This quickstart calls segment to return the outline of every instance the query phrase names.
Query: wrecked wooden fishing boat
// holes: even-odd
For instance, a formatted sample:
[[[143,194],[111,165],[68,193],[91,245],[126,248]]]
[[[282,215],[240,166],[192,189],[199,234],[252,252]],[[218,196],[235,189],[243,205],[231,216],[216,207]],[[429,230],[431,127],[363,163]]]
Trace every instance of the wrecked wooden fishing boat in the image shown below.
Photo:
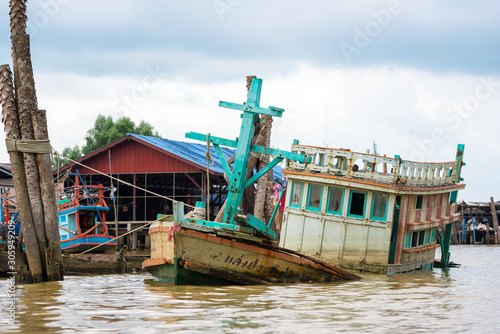
[[[260,238],[252,235],[249,227],[239,226],[240,231],[206,226],[201,220],[184,220],[183,202],[176,202],[173,210],[182,214],[176,219],[170,216],[165,220],[155,223],[150,227],[151,247],[151,258],[143,262],[143,269],[149,270],[158,280],[174,283],[178,285],[233,284],[260,284],[292,282],[329,282],[345,279],[358,279],[355,275],[318,260],[290,250],[278,247],[265,238]]]
[[[101,185],[86,185],[81,178],[77,170],[77,174],[69,174],[75,177],[75,181],[73,186],[60,195],[58,206],[58,216],[59,232],[61,239],[61,250],[66,253],[73,253],[86,251],[100,245],[94,252],[104,252],[109,249],[114,249],[118,244],[114,241],[110,241],[115,238],[110,236],[105,218],[105,214],[109,209],[104,199],[104,187]]]
[[[322,282],[332,280],[326,277],[356,278],[343,269],[389,274],[432,269],[435,265],[450,266],[449,250],[454,222],[461,218],[456,208],[457,192],[465,187],[460,176],[463,163],[464,145],[458,146],[455,162],[423,163],[377,155],[359,153],[344,149],[333,149],[302,145],[295,139],[291,152],[270,149],[250,144],[256,112],[279,117],[284,110],[277,108],[261,109],[258,104],[260,88],[244,105],[221,102],[220,106],[243,110],[243,123],[239,139],[234,141],[198,134],[188,133],[187,137],[200,140],[206,140],[213,144],[230,180],[229,193],[222,223],[182,218],[183,208],[177,208],[179,216],[153,224],[150,229],[151,245],[151,258],[143,263],[143,267],[158,277],[178,284],[207,283],[207,277],[242,283],[317,281]],[[244,190],[282,159],[287,159],[287,168],[283,171],[289,183],[279,202],[284,202],[284,211],[279,242],[270,227],[250,214],[244,215],[239,208]],[[249,152],[273,155],[274,161],[245,182],[240,175],[245,175]],[[234,166],[231,171],[220,151],[219,144],[237,148]],[[441,258],[435,261],[436,249],[441,246]]]
[[[460,176],[463,163],[464,145],[458,145],[455,161],[439,163],[423,163],[404,160],[399,156],[392,158],[384,156],[358,153],[343,149],[333,149],[302,145],[296,140],[292,146],[292,151],[314,158],[310,163],[288,161],[284,174],[288,180],[287,198],[280,242],[280,246],[318,258],[328,263],[346,268],[379,273],[398,273],[416,270],[433,269],[436,250],[440,244],[442,254],[437,264],[448,267],[450,258],[449,250],[454,222],[461,220],[457,209],[457,191],[465,188]]]
[[[240,208],[244,189],[254,185],[254,182],[285,158],[307,164],[312,159],[302,154],[272,149],[257,145],[253,145],[251,141],[259,114],[277,117],[281,117],[284,110],[276,107],[260,108],[260,99],[262,79],[253,78],[246,104],[220,102],[220,106],[242,111],[242,123],[239,137],[235,141],[197,133],[187,133],[186,137],[203,141],[213,145],[229,179],[228,193],[222,222],[209,221],[197,218],[184,218],[183,203],[174,202],[174,215],[152,224],[150,228],[151,248],[151,258],[143,262],[143,269],[147,270],[160,280],[167,281],[177,284],[262,284],[284,282],[328,282],[347,279],[358,279],[356,275],[300,253],[278,247],[276,241],[276,234],[270,227],[273,217],[268,225],[251,214],[244,214]],[[270,155],[275,158],[248,180],[246,178],[250,154]],[[221,151],[220,145],[236,148],[234,163],[231,170]]]

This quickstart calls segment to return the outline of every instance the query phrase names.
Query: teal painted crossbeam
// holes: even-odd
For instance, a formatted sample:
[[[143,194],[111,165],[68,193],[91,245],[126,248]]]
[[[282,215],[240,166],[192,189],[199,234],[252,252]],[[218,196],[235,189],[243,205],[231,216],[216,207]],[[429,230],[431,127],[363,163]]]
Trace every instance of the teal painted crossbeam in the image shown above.
[[[244,104],[240,104],[222,101],[219,101],[219,106],[221,107],[238,110],[243,111],[252,112],[258,114],[263,114],[276,117],[282,117],[282,113],[284,112],[284,109],[279,108],[270,106],[269,108],[263,108],[255,106],[251,106]]]
[[[244,186],[244,190],[245,189],[251,185],[253,185],[257,180],[268,172],[280,162],[284,159],[282,158],[278,157],[274,159],[263,168],[257,172],[257,173],[247,180]]]
[[[297,161],[303,163],[309,163],[312,161],[312,157],[301,154],[296,153],[282,150],[270,148],[266,148],[262,146],[256,145],[251,145],[251,151],[259,154],[263,154],[286,159]],[[209,136],[209,142],[215,145],[221,145],[236,148],[238,143],[238,140],[232,140],[211,136]],[[192,132],[187,133],[184,137],[196,140],[206,141],[208,135]]]
[[[228,178],[229,179],[233,178],[232,177],[232,172],[230,168],[229,167],[220,147],[221,146],[217,144],[213,144],[214,148],[221,163]]]
[[[272,240],[276,240],[276,233],[268,226],[263,222],[258,219],[251,214],[248,214],[246,222],[246,224],[252,227],[261,233],[265,236]]]
[[[247,224],[264,236],[272,240],[276,240],[276,235],[266,224],[250,214],[247,215],[241,211],[240,207],[243,193],[243,190],[268,171],[283,159],[288,159],[303,162],[309,162],[313,159],[301,154],[253,145],[251,141],[254,135],[255,125],[259,118],[259,114],[267,115],[277,117],[281,117],[285,110],[275,107],[261,108],[260,103],[262,80],[254,77],[245,104],[240,104],[220,101],[219,106],[242,111],[242,119],[239,136],[236,140],[232,140],[191,132],[186,134],[187,138],[203,141],[207,141],[213,145],[227,175],[229,180],[228,192],[224,214],[221,224],[234,225]],[[274,160],[268,164],[254,176],[247,181],[246,178],[250,153],[252,152],[274,156]],[[220,149],[219,145],[236,148],[234,163],[233,162],[232,172]]]
[[[236,148],[238,143],[238,140],[233,140],[221,138],[220,137],[208,136],[208,139],[211,144],[214,144],[221,145],[229,147]],[[191,139],[203,141],[207,141],[207,135],[194,132],[190,132],[185,134],[185,137]]]
[[[252,145],[251,150],[253,152],[261,154],[270,155],[270,156],[283,158],[300,162],[301,163],[309,163],[312,161],[312,157],[297,153],[270,148],[266,148],[262,146],[256,145]]]

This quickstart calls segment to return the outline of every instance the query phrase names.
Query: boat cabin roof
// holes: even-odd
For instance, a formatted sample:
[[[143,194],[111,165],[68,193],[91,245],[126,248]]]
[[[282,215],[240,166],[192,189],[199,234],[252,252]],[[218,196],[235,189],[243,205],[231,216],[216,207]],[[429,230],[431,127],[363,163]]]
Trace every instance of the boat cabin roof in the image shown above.
[[[456,183],[459,170],[458,161],[433,163],[415,162],[402,159],[398,156],[391,158],[384,156],[355,152],[349,150],[317,147],[297,144],[292,144],[292,151],[313,157],[312,162],[307,164],[293,161],[287,161],[287,168],[284,172],[288,178],[307,179],[312,182],[321,182],[332,183],[349,186],[354,182],[361,188],[385,188],[386,191],[399,193],[403,192],[416,193],[443,192],[465,188],[465,183]]]

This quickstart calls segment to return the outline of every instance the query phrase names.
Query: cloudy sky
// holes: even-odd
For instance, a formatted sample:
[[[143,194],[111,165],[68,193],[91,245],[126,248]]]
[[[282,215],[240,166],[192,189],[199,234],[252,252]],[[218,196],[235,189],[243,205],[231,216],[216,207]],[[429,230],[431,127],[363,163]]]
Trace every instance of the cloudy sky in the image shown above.
[[[378,154],[399,155],[404,159],[436,162],[454,160],[457,144],[464,143],[466,165],[462,173],[468,188],[459,194],[459,199],[474,201],[500,200],[500,177],[495,174],[500,164],[500,49],[500,1],[388,1],[206,0],[137,1],[127,0],[30,0],[28,4],[32,53],[39,107],[48,110],[51,143],[59,152],[67,145],[83,145],[86,131],[91,128],[97,115],[128,116],[137,123],[141,120],[150,121],[164,138],[184,140],[184,133],[194,131],[229,138],[237,138],[240,121],[239,112],[218,107],[218,100],[242,103],[246,98],[245,75],[256,75],[264,80],[261,105],[285,108],[284,118],[274,120],[272,146],[288,150],[294,138],[305,144],[350,149],[363,152],[377,144]],[[11,65],[8,4],[4,3],[0,9],[0,62]],[[0,146],[0,161],[8,162],[6,149]]]

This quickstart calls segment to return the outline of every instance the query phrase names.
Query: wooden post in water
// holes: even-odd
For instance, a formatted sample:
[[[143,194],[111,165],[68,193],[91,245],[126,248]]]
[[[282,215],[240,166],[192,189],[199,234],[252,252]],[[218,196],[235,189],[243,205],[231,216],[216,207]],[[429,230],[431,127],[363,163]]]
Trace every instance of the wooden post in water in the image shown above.
[[[23,262],[24,256],[20,255],[21,251],[22,240],[20,240],[20,244],[16,251],[18,254],[16,257],[16,281],[20,283],[39,282],[43,282],[43,267],[38,246],[36,232],[33,221],[31,208],[27,188],[23,154],[18,151],[8,149],[11,165],[12,174],[16,193],[16,198],[21,221],[21,233],[26,245],[26,253],[27,263]],[[2,110],[2,119],[4,124],[6,139],[15,140],[20,140],[21,136],[19,128],[18,115],[14,93],[14,89],[10,69],[8,65],[0,65],[1,83],[0,91]]]
[[[45,227],[45,233],[47,245],[46,254],[45,253],[47,272],[47,280],[52,281],[63,280],[62,256],[58,223],[57,206],[51,159],[49,153],[37,153],[36,156],[40,179],[40,186],[42,198]],[[49,141],[46,110],[36,110],[32,115],[35,139],[42,141]]]
[[[464,208],[465,202],[466,201],[462,200],[461,214],[462,224],[462,233],[461,244],[466,244],[466,237],[467,233],[466,228],[466,223],[464,215]]]
[[[21,203],[18,210],[27,212],[21,216],[22,220],[21,226],[24,238],[28,264],[33,276],[33,282],[59,280],[63,280],[62,259],[54,184],[52,173],[51,150],[47,127],[46,112],[38,108],[31,58],[29,36],[26,32],[26,0],[10,0],[10,6],[12,53],[14,73],[15,94],[13,98],[17,105],[17,112],[14,120],[8,122],[4,119],[6,133],[8,127],[12,127],[14,121],[18,123],[19,139],[26,141],[26,148],[21,151],[16,146],[8,148],[12,163],[13,154],[24,154],[23,174],[25,174],[25,187],[19,182],[19,189],[16,184],[16,196]],[[26,193],[29,200],[19,200],[20,193]],[[41,276],[38,270],[40,263],[42,268]],[[25,210],[26,202],[31,210]],[[39,255],[35,256],[37,249]]]
[[[118,238],[118,210],[117,205],[116,196],[113,191],[114,187],[112,176],[111,152],[108,148],[109,168],[110,180],[112,192],[112,197],[114,212],[114,216],[115,234],[115,238]],[[119,249],[118,242],[117,245],[115,249],[117,250]]]
[[[41,196],[40,182],[36,157],[35,153],[24,153],[24,159],[27,187],[29,197],[31,205],[34,227],[36,231],[37,242],[45,275],[45,250],[47,246],[45,231],[44,214]],[[35,106],[34,97],[34,93],[30,87],[23,86],[23,87],[16,89],[19,115],[21,136],[23,140],[34,140],[33,126],[31,116]]]
[[[493,197],[490,197],[490,205],[493,222],[494,228],[495,244],[499,244],[500,242],[498,234],[499,228],[498,218],[496,208],[495,202]]]

